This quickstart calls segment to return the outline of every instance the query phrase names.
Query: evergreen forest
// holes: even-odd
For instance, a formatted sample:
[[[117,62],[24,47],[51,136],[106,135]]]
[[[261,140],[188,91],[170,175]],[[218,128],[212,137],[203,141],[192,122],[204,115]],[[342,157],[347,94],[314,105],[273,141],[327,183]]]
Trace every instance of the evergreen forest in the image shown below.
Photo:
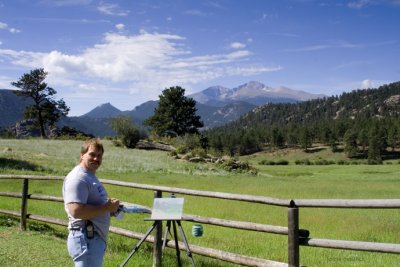
[[[231,155],[244,155],[256,152],[268,148],[276,149],[290,147],[300,147],[307,150],[316,145],[327,145],[334,151],[344,151],[349,158],[362,158],[378,163],[389,157],[398,157],[397,150],[400,144],[400,82],[396,82],[373,89],[360,89],[345,93],[339,96],[333,96],[297,103],[270,103],[256,108],[236,121],[217,128],[208,129],[202,133],[207,138],[209,147],[219,152]]]

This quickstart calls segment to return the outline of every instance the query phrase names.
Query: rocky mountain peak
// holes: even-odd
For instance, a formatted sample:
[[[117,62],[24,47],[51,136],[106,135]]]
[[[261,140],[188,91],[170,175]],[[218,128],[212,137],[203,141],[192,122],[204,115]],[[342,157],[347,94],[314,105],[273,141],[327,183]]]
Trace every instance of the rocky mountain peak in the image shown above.
[[[112,105],[112,104],[108,102],[109,103],[105,103],[98,106],[89,112],[83,115],[84,116],[85,116],[93,118],[109,118],[117,116],[121,114],[123,112]]]

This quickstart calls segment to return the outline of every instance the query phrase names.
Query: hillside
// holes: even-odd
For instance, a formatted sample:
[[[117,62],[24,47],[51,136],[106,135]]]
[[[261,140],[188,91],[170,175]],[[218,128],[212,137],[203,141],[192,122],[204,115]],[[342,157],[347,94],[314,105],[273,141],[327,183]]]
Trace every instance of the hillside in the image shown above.
[[[23,114],[25,107],[32,104],[31,100],[26,98],[20,97],[14,94],[14,90],[0,89],[0,128],[5,127],[13,126],[16,121],[23,119]]]
[[[217,127],[235,121],[243,115],[255,108],[257,106],[244,101],[236,101],[238,102],[233,102],[226,105],[222,107],[212,109],[206,106],[199,104],[195,105],[198,107],[198,113],[204,120],[205,129]],[[206,110],[210,113],[205,114]]]
[[[316,143],[321,143],[331,146],[334,151],[339,143],[346,143],[345,149],[349,156],[353,157],[372,158],[379,160],[383,157],[387,158],[399,156],[394,152],[400,145],[400,81],[373,89],[357,90],[337,96],[333,96],[296,103],[269,103],[255,108],[236,121],[227,124],[221,127],[214,128],[205,132],[213,147],[223,151],[228,151],[232,154],[238,153],[243,154],[253,153],[261,150],[266,145],[279,148],[287,146],[301,146],[306,149]]]
[[[277,125],[283,126],[291,123],[310,124],[317,122],[334,120],[347,119],[355,120],[363,118],[384,117],[396,118],[400,116],[400,81],[374,89],[355,90],[348,93],[344,93],[340,96],[334,96],[311,100],[295,104],[285,103],[275,104],[271,103],[260,106],[256,108],[241,118],[237,123],[243,127],[249,127],[260,124]]]

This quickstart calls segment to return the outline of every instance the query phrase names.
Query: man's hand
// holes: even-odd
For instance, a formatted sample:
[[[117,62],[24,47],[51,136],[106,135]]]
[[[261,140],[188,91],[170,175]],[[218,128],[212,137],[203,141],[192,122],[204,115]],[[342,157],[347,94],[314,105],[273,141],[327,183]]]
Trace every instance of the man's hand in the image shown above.
[[[120,202],[118,199],[113,198],[109,198],[107,204],[106,204],[108,208],[110,213],[114,213],[117,212],[118,208],[119,208]]]

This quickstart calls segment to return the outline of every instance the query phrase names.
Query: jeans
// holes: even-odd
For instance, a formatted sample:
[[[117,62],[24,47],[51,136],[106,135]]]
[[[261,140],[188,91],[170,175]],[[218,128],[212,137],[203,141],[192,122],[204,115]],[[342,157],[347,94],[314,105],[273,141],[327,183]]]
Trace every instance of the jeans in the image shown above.
[[[103,260],[106,248],[106,243],[96,232],[92,239],[87,239],[85,235],[84,231],[78,230],[70,230],[67,243],[69,253],[73,260],[76,267],[101,267],[103,263]]]

